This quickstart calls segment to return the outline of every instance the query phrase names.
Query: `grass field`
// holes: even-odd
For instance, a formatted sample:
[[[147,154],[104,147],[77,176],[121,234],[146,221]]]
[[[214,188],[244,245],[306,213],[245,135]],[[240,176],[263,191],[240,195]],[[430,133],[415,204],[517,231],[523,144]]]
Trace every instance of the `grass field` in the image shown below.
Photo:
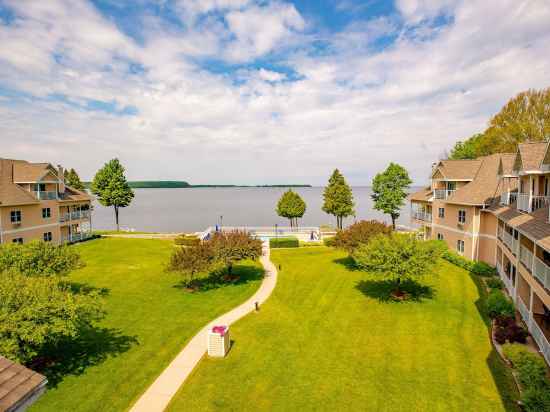
[[[32,411],[125,411],[136,400],[184,346],[193,335],[212,319],[238,305],[254,293],[259,286],[263,271],[258,263],[248,262],[235,267],[242,277],[239,283],[203,292],[190,293],[177,286],[181,280],[180,276],[164,273],[164,267],[173,248],[172,242],[158,240],[126,239],[113,238],[95,240],[74,245],[81,253],[86,267],[71,274],[70,280],[85,287],[101,288],[105,295],[107,316],[96,328],[88,332],[82,340],[64,348],[65,361],[46,371],[51,384],[47,392],[33,407]]]
[[[516,396],[510,376],[490,344],[485,318],[480,313],[483,298],[469,273],[446,262],[441,262],[438,276],[425,277],[420,284],[410,286],[417,299],[401,303],[387,300],[392,286],[365,273],[352,270],[345,255],[324,247],[272,251],[272,259],[282,267],[277,288],[258,314],[251,314],[232,327],[231,334],[234,345],[224,360],[204,359],[170,405],[170,412],[220,410],[229,411],[290,410],[365,411],[492,411],[515,410],[511,397]]]

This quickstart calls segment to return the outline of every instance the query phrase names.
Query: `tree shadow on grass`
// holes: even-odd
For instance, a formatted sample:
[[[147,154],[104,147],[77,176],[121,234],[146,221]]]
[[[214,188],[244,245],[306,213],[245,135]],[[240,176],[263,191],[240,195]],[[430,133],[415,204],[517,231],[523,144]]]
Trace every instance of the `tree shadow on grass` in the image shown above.
[[[107,297],[110,293],[110,289],[104,287],[100,288],[92,286],[86,283],[74,282],[64,282],[70,289],[73,293],[78,294],[88,294],[93,292],[97,292],[101,297]]]
[[[419,302],[425,299],[433,299],[435,295],[435,291],[431,286],[423,285],[411,279],[401,281],[400,289],[408,295],[406,300],[397,300],[391,293],[396,290],[397,282],[394,280],[362,280],[358,282],[355,287],[366,296],[376,299],[382,302],[393,302],[397,303],[402,302]]]
[[[513,412],[521,411],[516,402],[519,397],[519,393],[511,372],[509,368],[502,359],[494,347],[491,336],[491,320],[488,314],[487,305],[486,301],[488,296],[487,291],[482,279],[470,272],[469,275],[477,289],[479,298],[474,303],[481,317],[487,328],[487,337],[491,343],[491,352],[485,361],[490,371],[500,396],[503,405],[506,411]]]
[[[360,270],[351,256],[347,256],[347,257],[335,259],[333,261],[334,263],[342,265],[346,267],[346,269],[350,270],[351,271],[355,271]]]
[[[174,285],[175,288],[187,290],[195,292],[202,292],[232,285],[240,285],[263,279],[264,275],[264,270],[260,267],[245,265],[235,265],[231,276],[228,275],[226,269],[222,269],[211,272],[208,276],[199,277],[189,281],[185,279]]]
[[[67,375],[80,375],[89,367],[100,364],[108,358],[117,356],[125,352],[138,343],[137,337],[124,335],[118,329],[87,326],[81,329],[79,335],[74,339],[68,339],[61,342],[54,347],[46,350],[43,356],[36,360],[31,367],[48,377],[48,387],[56,387]]]

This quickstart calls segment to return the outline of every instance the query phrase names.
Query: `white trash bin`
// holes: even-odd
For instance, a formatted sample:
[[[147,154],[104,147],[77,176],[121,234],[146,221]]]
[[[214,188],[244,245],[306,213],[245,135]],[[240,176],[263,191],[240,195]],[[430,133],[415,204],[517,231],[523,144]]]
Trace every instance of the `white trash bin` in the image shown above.
[[[208,355],[212,357],[225,357],[229,349],[230,344],[229,331],[229,326],[219,325],[221,326],[215,326],[209,331],[208,336]]]

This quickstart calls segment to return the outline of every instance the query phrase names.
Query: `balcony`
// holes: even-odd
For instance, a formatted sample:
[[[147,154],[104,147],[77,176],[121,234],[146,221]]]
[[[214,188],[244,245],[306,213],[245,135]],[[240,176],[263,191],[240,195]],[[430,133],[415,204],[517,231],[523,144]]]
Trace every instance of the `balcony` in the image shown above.
[[[417,220],[419,220],[427,222],[431,222],[432,220],[432,214],[428,212],[422,211],[413,211],[412,213],[412,217]]]
[[[451,196],[453,193],[454,195],[455,190],[439,189],[435,189],[433,192],[434,199],[445,200]]]
[[[541,284],[543,286],[548,290],[550,290],[550,267],[542,260],[535,256],[534,259],[534,273],[533,273],[535,277]]]
[[[517,209],[529,213],[544,207],[548,206],[550,203],[550,196],[541,196],[539,195],[535,196],[531,196],[525,193],[521,193],[517,195]]]
[[[70,234],[67,236],[62,236],[61,238],[61,242],[64,243],[72,243],[84,240],[90,238],[92,235],[90,231],[90,233],[86,232],[82,232],[80,233],[76,233]]]
[[[533,253],[526,247],[522,245],[520,245],[520,261],[524,266],[530,273],[532,271],[533,263]]]
[[[530,331],[533,338],[536,342],[539,347],[540,351],[544,357],[547,363],[550,364],[550,343],[548,338],[541,327],[537,322],[547,322],[542,319],[540,315],[535,314],[532,319]]]
[[[53,191],[35,191],[34,193],[36,197],[40,200],[54,200],[58,199],[58,195],[57,192]]]
[[[510,296],[514,296],[514,286],[511,278],[509,278],[503,269],[500,263],[498,261],[496,265],[497,271],[499,275],[504,284]]]
[[[527,307],[520,296],[518,296],[517,301],[517,307],[520,314],[525,323],[529,326],[530,324],[530,313]]]
[[[500,232],[500,237],[503,243],[507,246],[510,251],[516,255],[518,254],[519,247],[519,240],[514,238],[510,233],[505,230],[499,230]]]
[[[60,216],[59,220],[61,223],[66,222],[68,222],[72,220],[77,220],[88,219],[90,216],[90,211],[88,210],[84,210],[80,211],[74,211],[60,214]]]
[[[501,198],[500,201],[501,205],[510,205],[515,202],[516,202],[518,193],[514,192],[506,192],[501,194]]]

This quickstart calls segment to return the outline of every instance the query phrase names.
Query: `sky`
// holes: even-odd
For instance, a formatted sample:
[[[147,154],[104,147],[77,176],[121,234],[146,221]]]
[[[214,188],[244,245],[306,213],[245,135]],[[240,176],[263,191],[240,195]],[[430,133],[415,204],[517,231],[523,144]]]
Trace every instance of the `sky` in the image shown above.
[[[325,184],[334,167],[341,170],[352,185],[370,185],[373,176],[393,161],[405,166],[416,184],[427,183],[431,164],[456,142],[484,130],[489,120],[513,95],[528,89],[550,87],[550,0],[331,0],[92,0],[0,0],[0,156],[59,164],[75,169],[87,180],[109,159],[119,157],[131,180],[184,180],[197,184]]]

